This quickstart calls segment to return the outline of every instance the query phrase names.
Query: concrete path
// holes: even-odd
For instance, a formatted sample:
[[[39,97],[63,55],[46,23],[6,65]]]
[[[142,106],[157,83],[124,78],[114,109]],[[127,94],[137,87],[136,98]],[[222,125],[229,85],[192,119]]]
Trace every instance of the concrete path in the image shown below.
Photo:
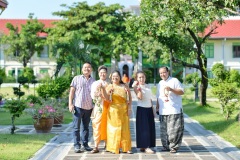
[[[132,160],[137,159],[142,160],[146,159],[151,160],[214,160],[240,160],[240,150],[228,142],[225,141],[214,133],[210,131],[205,130],[199,123],[191,119],[187,116],[186,114],[184,118],[185,122],[185,127],[182,146],[178,151],[179,152],[174,154],[167,152],[161,152],[162,145],[160,139],[160,125],[158,119],[159,118],[155,118],[156,134],[156,147],[152,148],[157,152],[154,154],[148,154],[140,152],[136,145],[135,113],[134,111],[130,120],[130,126],[132,142],[132,150],[135,154],[126,154],[122,153],[118,154],[112,154],[108,152],[103,152],[103,144],[99,144],[100,152],[95,154],[91,154],[90,152],[78,153],[74,153],[73,146],[72,133],[71,124],[67,125],[63,125],[60,127],[53,127],[51,132],[57,135],[49,141],[46,145],[39,150],[31,160],[100,160]],[[35,134],[34,127],[30,125],[28,126],[19,126],[15,133]],[[1,133],[9,131],[10,126],[0,126],[0,131]],[[133,93],[133,110],[136,111],[136,98]],[[90,136],[90,139],[89,145],[92,147],[94,146],[92,137]],[[90,127],[90,135],[92,134],[91,125]],[[153,95],[154,102],[155,100]]]

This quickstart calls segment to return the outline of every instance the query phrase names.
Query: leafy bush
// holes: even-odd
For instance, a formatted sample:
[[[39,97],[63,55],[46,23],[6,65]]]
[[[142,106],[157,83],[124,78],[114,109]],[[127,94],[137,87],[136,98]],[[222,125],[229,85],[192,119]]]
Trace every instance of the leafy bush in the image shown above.
[[[15,123],[15,117],[20,117],[20,116],[23,112],[24,110],[27,106],[27,104],[25,100],[16,99],[12,99],[10,100],[6,100],[4,104],[4,108],[8,110],[9,110],[10,113],[12,117],[11,116],[12,122],[11,134],[14,134],[15,126],[14,121]]]
[[[239,95],[237,85],[238,87],[238,83],[235,82],[239,76],[239,75],[237,72],[233,71],[229,71],[225,69],[223,64],[219,63],[218,63],[213,66],[212,71],[215,77],[214,78],[209,80],[209,82],[212,86],[213,87],[212,90],[213,94],[219,99],[221,106],[221,111],[225,118],[228,120],[229,118],[232,114],[234,110],[238,107],[239,103]]]
[[[43,83],[37,88],[37,92],[40,97],[45,98],[45,99],[49,97],[56,98],[60,98],[64,92],[65,91],[69,88],[70,82],[71,79],[67,77],[59,77],[54,80],[48,81],[44,83]]]

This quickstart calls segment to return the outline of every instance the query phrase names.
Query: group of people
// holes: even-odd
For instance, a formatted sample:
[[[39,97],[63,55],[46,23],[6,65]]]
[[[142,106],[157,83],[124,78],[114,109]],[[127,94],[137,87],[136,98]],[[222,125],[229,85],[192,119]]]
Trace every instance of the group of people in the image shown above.
[[[93,77],[91,77],[92,69],[91,63],[83,63],[82,71],[82,75],[75,76],[71,82],[69,96],[69,111],[73,113],[73,128],[74,150],[77,153],[81,152],[85,150],[94,153],[99,153],[99,141],[105,141],[105,150],[119,155],[120,150],[124,153],[132,154],[131,138],[129,118],[132,113],[132,96],[128,84],[124,83],[118,70],[113,71],[110,76],[110,83],[107,82],[107,67],[101,65],[98,69],[99,80],[95,81]],[[184,92],[182,85],[177,79],[169,76],[169,71],[167,67],[162,67],[158,70],[162,79],[158,84],[157,93],[157,99],[156,110],[159,115],[161,134],[161,140],[163,147],[162,151],[169,151],[172,153],[176,153],[180,146],[182,141],[184,127],[182,107],[181,96]],[[146,77],[145,73],[142,71],[138,71],[135,76],[135,80],[132,85],[134,91],[138,100],[136,114],[136,144],[141,152],[154,153],[154,152],[151,148],[156,147],[156,140],[154,114],[155,115],[151,98],[151,88],[145,83]],[[88,143],[89,131],[89,124],[92,120],[94,148],[89,147]],[[81,135],[80,134],[80,126],[82,125]]]

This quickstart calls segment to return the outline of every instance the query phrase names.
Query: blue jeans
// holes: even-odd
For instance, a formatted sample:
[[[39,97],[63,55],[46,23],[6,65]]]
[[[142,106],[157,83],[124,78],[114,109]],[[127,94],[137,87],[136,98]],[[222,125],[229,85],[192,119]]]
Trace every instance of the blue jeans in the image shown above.
[[[73,132],[74,146],[81,146],[80,141],[80,126],[82,121],[82,126],[83,128],[81,130],[81,141],[84,146],[88,144],[89,131],[90,115],[91,117],[92,108],[91,110],[87,110],[74,106],[75,112],[73,116]]]

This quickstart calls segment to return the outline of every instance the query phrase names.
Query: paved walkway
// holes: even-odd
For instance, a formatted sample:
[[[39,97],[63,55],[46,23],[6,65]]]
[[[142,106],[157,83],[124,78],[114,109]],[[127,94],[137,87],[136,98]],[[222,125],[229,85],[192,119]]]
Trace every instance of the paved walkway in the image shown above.
[[[178,151],[178,153],[174,154],[167,152],[162,152],[161,149],[162,147],[160,139],[160,126],[159,122],[157,118],[155,118],[156,134],[156,147],[152,148],[157,152],[154,154],[147,154],[140,152],[138,148],[136,148],[136,141],[135,134],[136,136],[135,121],[135,113],[134,111],[130,120],[130,124],[132,143],[132,150],[135,154],[127,154],[123,153],[117,154],[112,154],[108,152],[103,152],[103,144],[99,144],[100,152],[95,154],[91,154],[90,152],[78,153],[74,153],[73,147],[73,143],[71,131],[71,125],[63,125],[59,127],[53,127],[51,132],[56,134],[56,136],[36,153],[32,160],[96,160],[100,159],[105,160],[132,160],[137,159],[142,160],[146,159],[151,160],[214,160],[240,160],[240,150],[235,147],[229,143],[225,141],[214,133],[210,131],[205,130],[198,122],[191,120],[186,114],[184,119],[185,121],[185,127],[182,146]],[[18,126],[16,133],[32,134],[36,133],[32,125],[26,126]],[[4,127],[0,126],[0,132],[9,132],[9,127]],[[136,97],[133,97],[134,100],[133,105],[133,110],[136,110]],[[94,146],[92,137],[90,137],[89,145],[93,147]],[[90,135],[92,135],[92,130],[90,130]],[[90,129],[92,128],[90,125]]]

